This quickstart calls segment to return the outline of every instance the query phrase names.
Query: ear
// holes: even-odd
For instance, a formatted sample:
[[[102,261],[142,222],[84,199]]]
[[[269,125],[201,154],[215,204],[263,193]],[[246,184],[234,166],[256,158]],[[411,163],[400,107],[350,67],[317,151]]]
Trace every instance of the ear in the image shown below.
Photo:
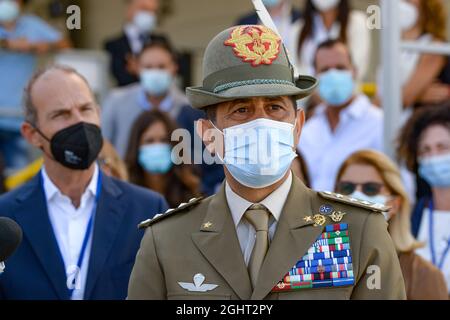
[[[209,120],[204,119],[200,119],[197,123],[196,128],[196,132],[201,138],[207,149],[211,154],[215,154],[217,150],[221,150],[218,145],[217,143],[219,139],[217,130]]]
[[[353,65],[351,71],[352,69],[352,75],[354,80],[356,80],[358,75],[358,71],[357,67]]]
[[[43,144],[43,139],[39,134],[35,128],[29,123],[28,122],[24,122],[21,127],[21,133],[27,142],[37,148],[41,149],[44,147]]]
[[[296,124],[294,132],[294,146],[296,149],[299,143],[301,134],[305,121],[305,113],[302,107],[299,110],[298,108],[296,119]]]

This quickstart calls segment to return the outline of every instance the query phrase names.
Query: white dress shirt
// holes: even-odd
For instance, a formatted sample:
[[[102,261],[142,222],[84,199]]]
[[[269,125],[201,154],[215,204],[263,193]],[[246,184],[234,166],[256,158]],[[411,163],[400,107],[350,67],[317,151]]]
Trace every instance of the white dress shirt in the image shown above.
[[[144,44],[141,38],[141,35],[138,28],[134,25],[130,23],[124,26],[124,32],[128,40],[133,54],[138,54],[142,51]]]
[[[306,123],[300,139],[299,148],[307,164],[310,177],[313,189],[320,191],[334,191],[335,180],[339,169],[348,156],[357,151],[363,149],[371,149],[383,151],[383,111],[372,105],[367,97],[363,95],[358,95],[350,105],[345,109],[341,111],[339,123],[334,132],[331,129],[326,113],[326,106],[323,104],[317,107],[315,113]]]
[[[448,244],[448,240],[450,239],[450,212],[446,211],[440,211],[434,210],[433,215],[433,237],[435,253],[437,261],[436,263],[439,263],[443,257],[446,248]],[[418,235],[418,240],[425,243],[425,247],[420,248],[416,250],[416,253],[428,261],[432,262],[430,243],[429,220],[430,210],[425,207],[423,214]],[[444,275],[450,294],[450,252],[444,257],[443,265],[441,270]]]
[[[73,279],[82,245],[86,232],[88,223],[95,206],[99,170],[96,164],[93,177],[81,198],[80,206],[76,209],[69,197],[63,195],[47,175],[45,168],[42,169],[43,182],[47,203],[49,217],[58,246],[64,262],[68,282]],[[90,236],[79,275],[71,300],[82,300],[84,296],[90,254],[92,241],[92,236]]]
[[[232,190],[228,183],[226,183],[226,190],[225,188],[227,202],[236,228],[238,238],[244,258],[245,264],[248,265],[255,242],[256,232],[254,228],[244,217],[244,215],[248,208],[254,204],[241,197]],[[291,172],[285,182],[268,196],[259,203],[263,205],[270,211],[271,215],[269,222],[269,238],[272,240],[276,230],[277,223],[281,215],[282,210],[285,203],[292,184],[292,172]]]

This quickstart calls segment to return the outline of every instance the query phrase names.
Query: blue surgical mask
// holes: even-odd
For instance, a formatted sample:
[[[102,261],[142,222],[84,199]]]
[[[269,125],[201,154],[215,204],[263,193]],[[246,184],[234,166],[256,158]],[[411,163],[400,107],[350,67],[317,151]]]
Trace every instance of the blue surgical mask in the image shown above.
[[[281,0],[262,0],[262,1],[267,8],[272,8],[278,6],[281,2]]]
[[[172,148],[170,144],[164,143],[156,143],[142,146],[139,151],[138,159],[139,163],[148,173],[155,174],[164,174],[168,172],[172,168],[173,164],[171,156]]]
[[[16,1],[8,0],[4,0],[2,1],[0,0],[0,23],[8,23],[13,21],[17,19],[20,13],[20,9],[19,6]]]
[[[224,129],[223,133],[224,137],[224,159],[221,159],[232,176],[241,184],[248,187],[258,189],[273,185],[283,178],[290,168],[293,160],[297,155],[294,151],[294,125],[288,123],[275,121],[267,119],[258,119],[253,121],[243,124]]]
[[[438,188],[446,188],[450,187],[450,153],[443,155],[423,158],[419,160],[419,173],[421,177],[427,181],[430,186]]]
[[[169,90],[171,86],[173,81],[173,77],[169,71],[161,69],[146,69],[140,72],[140,78],[141,84],[144,89],[146,93],[152,96],[162,96],[166,94]]]
[[[353,78],[352,72],[347,70],[341,70],[333,69],[323,73],[319,75],[319,94],[321,99],[325,101],[327,105],[337,107],[341,106],[348,102],[352,98],[355,86]]]
[[[157,20],[156,16],[154,13],[146,11],[138,11],[135,15],[133,19],[133,23],[137,28],[141,34],[146,34],[150,33],[155,29]]]

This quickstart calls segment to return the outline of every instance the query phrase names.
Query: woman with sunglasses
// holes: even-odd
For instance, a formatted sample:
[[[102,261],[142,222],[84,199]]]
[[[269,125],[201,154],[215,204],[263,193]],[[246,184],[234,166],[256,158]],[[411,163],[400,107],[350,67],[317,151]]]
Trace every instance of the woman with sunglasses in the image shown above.
[[[439,299],[448,299],[447,287],[442,273],[437,268],[415,253],[415,250],[423,246],[412,235],[410,229],[410,207],[407,194],[402,183],[400,172],[394,163],[386,156],[379,152],[368,150],[363,150],[353,154],[344,162],[339,171],[336,182],[336,192],[355,198],[385,205],[392,208],[385,215],[388,225],[388,229],[397,251],[405,282],[408,300]]]

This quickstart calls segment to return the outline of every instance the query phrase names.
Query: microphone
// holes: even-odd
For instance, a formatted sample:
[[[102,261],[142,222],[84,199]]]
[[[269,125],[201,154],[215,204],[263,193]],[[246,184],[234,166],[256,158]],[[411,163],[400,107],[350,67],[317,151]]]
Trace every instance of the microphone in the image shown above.
[[[12,220],[8,218],[0,217],[0,274],[2,273],[5,267],[4,262],[11,256],[21,243],[23,234],[21,228],[17,223]]]

